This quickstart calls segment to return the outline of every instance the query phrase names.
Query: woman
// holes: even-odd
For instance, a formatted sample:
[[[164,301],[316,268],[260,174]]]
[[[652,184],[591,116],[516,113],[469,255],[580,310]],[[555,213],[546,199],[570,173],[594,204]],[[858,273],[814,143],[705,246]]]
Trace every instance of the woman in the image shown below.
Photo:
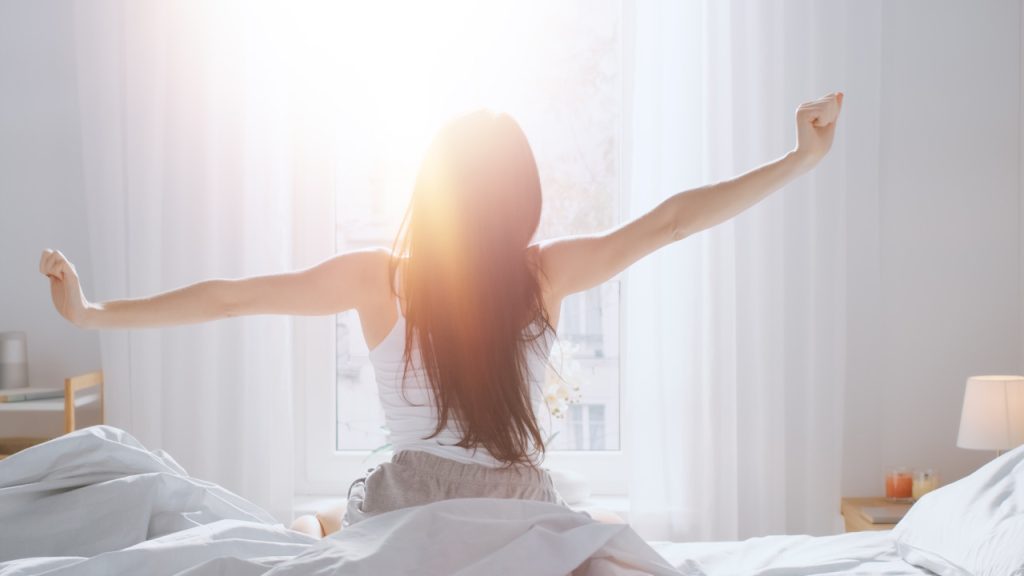
[[[293,527],[321,536],[377,513],[448,498],[471,497],[521,498],[563,503],[541,465],[545,445],[535,415],[543,403],[539,387],[563,297],[601,284],[654,250],[732,218],[816,165],[830,149],[843,96],[835,92],[797,108],[797,146],[786,155],[734,179],[673,195],[645,215],[605,233],[531,243],[541,216],[542,195],[536,163],[525,135],[510,116],[483,111],[460,117],[443,128],[430,147],[418,175],[406,218],[393,248],[346,252],[304,271],[231,280],[209,280],[147,298],[91,303],[83,295],[74,266],[59,252],[48,250],[41,255],[40,272],[49,277],[53,304],[64,318],[82,328],[135,328],[194,323],[241,315],[266,314],[325,315],[356,309],[368,345],[395,453],[393,458],[350,486],[347,508],[298,519]]]

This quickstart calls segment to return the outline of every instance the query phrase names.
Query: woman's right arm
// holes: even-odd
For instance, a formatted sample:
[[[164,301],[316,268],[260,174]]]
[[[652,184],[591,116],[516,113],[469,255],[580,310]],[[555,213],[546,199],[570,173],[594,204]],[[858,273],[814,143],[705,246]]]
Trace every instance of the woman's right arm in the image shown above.
[[[372,298],[376,286],[386,279],[388,253],[384,250],[355,251],[336,256],[308,269],[293,272],[236,279],[212,279],[148,297],[92,303],[87,300],[81,288],[75,267],[58,251],[46,250],[41,257],[40,272],[49,278],[54,306],[61,315],[77,326],[85,328],[142,328],[190,324],[237,316],[262,314],[325,315],[361,307]]]

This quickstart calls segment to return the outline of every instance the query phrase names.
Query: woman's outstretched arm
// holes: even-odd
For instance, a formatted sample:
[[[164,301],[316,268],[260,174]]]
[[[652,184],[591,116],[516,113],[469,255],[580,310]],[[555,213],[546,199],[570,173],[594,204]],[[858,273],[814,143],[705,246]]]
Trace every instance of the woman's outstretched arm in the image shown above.
[[[294,272],[237,279],[212,279],[148,297],[92,303],[87,300],[81,288],[75,267],[59,251],[45,250],[40,261],[40,272],[49,278],[53,305],[63,317],[77,326],[85,328],[144,328],[198,323],[235,316],[265,314],[324,315],[361,307],[367,300],[373,286],[378,285],[388,256],[385,250],[356,251],[336,256],[308,269]]]
[[[783,157],[727,181],[675,194],[644,215],[606,233],[553,240],[540,245],[541,265],[546,277],[549,292],[558,298],[593,287],[608,280],[641,258],[662,247],[732,218],[814,167],[830,150],[843,98],[842,93],[834,93],[799,106],[796,114],[797,132],[797,147]]]

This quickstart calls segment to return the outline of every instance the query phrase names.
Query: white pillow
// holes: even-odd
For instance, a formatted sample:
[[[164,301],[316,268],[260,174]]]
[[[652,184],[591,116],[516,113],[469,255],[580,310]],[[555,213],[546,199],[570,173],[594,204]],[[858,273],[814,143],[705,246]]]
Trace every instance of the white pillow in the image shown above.
[[[899,553],[909,563],[944,576],[1024,576],[1024,445],[990,462],[969,476],[926,495],[915,504],[893,531]]]

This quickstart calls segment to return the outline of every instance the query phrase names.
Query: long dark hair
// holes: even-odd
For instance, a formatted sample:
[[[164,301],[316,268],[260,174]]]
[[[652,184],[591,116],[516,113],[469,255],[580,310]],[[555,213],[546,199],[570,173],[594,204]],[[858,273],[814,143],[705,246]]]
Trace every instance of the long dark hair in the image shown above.
[[[528,247],[539,223],[542,204],[538,168],[527,138],[516,121],[506,114],[478,110],[447,123],[430,146],[416,179],[411,203],[395,243],[391,265],[392,291],[398,268],[406,302],[405,368],[408,372],[416,342],[422,365],[437,403],[438,419],[432,438],[454,420],[461,436],[460,447],[486,449],[494,458],[509,465],[533,463],[532,456],[544,452],[544,442],[534,414],[528,382],[527,350],[539,343],[544,332],[553,329],[544,309],[538,260]]]

